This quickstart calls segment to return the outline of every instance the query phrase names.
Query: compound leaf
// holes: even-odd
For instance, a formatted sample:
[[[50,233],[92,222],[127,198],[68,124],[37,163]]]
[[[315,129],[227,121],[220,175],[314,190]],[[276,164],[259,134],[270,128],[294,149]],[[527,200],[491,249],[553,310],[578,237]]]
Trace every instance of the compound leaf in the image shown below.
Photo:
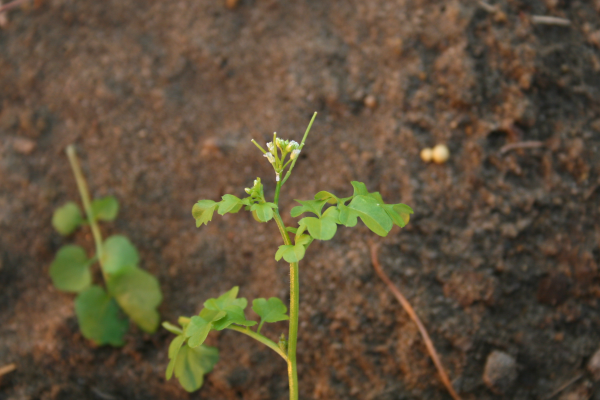
[[[369,194],[365,184],[361,182],[356,181],[352,181],[351,183],[354,189],[354,193],[353,196],[363,195],[365,196]]]
[[[68,202],[63,206],[57,209],[54,213],[52,219],[52,225],[60,234],[65,236],[70,234],[82,224],[83,220],[81,212],[79,208],[76,203],[72,202]]]
[[[170,380],[173,374],[174,369],[177,357],[181,348],[185,341],[185,337],[182,335],[178,335],[170,343],[168,352],[168,356],[170,360],[166,372],[166,380]]]
[[[349,207],[339,203],[338,208],[340,210],[339,219],[340,223],[346,226],[347,227],[355,227],[358,221],[357,216],[357,214],[352,211]]]
[[[203,224],[208,224],[212,219],[215,209],[221,204],[211,200],[200,200],[193,206],[192,211],[192,215],[196,221],[196,227],[199,227]]]
[[[321,218],[309,217],[305,217],[299,221],[299,225],[305,225],[309,232],[312,237],[319,240],[330,240],[335,234],[337,230],[337,225],[334,218],[329,217]]]
[[[242,200],[235,196],[230,194],[226,194],[222,196],[222,200],[219,204],[218,209],[218,214],[223,215],[226,213],[236,213],[240,210],[243,205]]]
[[[226,328],[232,324],[236,324],[246,326],[252,326],[256,324],[256,321],[247,321],[244,315],[244,310],[247,306],[247,300],[244,298],[236,298],[240,288],[236,286],[227,292],[215,299],[215,298],[208,299],[204,304],[205,309],[200,313],[200,317],[207,317],[212,314],[211,320],[212,325],[214,330],[221,330]],[[205,310],[211,310],[211,314]]]
[[[92,282],[92,278],[89,266],[90,262],[83,248],[75,245],[67,245],[60,248],[54,260],[50,266],[49,273],[55,287],[60,290],[70,292],[80,292],[89,286]]]
[[[381,236],[386,236],[393,226],[392,220],[388,215],[380,203],[377,202],[374,198],[361,195],[359,195],[354,197],[348,206],[352,213],[358,215],[365,224],[365,225],[375,233]]]
[[[273,209],[278,207],[273,203],[267,202],[260,204],[256,203],[251,206],[251,210],[258,221],[263,222],[267,222],[273,218]]]
[[[315,193],[314,199],[317,200],[324,200],[328,203],[331,204],[337,204],[340,200],[338,197],[329,192],[325,191],[321,191],[316,194]]]
[[[136,249],[127,237],[120,235],[113,235],[104,241],[104,253],[101,264],[104,271],[109,274],[115,274],[129,267],[135,267],[139,262],[139,255]]]
[[[121,316],[119,308],[115,300],[111,297],[99,286],[93,285],[88,288],[79,294],[75,300],[75,310],[83,336],[88,339],[93,341],[99,345],[109,344],[115,346],[122,346],[124,343],[123,337],[128,328],[129,324],[127,318]]]
[[[287,311],[287,308],[279,298],[273,297],[268,299],[262,298],[257,299],[253,300],[252,304],[252,308],[261,318],[261,325],[265,322],[272,323],[289,319],[289,315],[286,315]]]
[[[201,345],[206,339],[213,326],[212,327],[212,322],[207,321],[203,318],[199,316],[193,316],[185,329],[185,336],[189,338],[188,345],[193,348]]]
[[[160,316],[156,309],[162,300],[162,295],[158,281],[155,277],[146,271],[136,267],[132,267],[110,277],[107,283],[109,291],[115,298],[121,307],[130,318],[143,330],[149,333],[155,332],[158,327]]]
[[[179,349],[176,359],[174,369],[174,373],[182,386],[186,391],[191,392],[197,390],[203,385],[204,379],[204,375],[212,370],[214,366],[219,360],[219,352],[215,347],[203,346],[192,348],[186,344]]]
[[[281,245],[278,250],[275,256],[276,261],[278,261],[283,257],[285,261],[289,263],[293,263],[298,262],[304,257],[305,253],[305,248],[303,244],[297,244],[295,245]]]
[[[301,206],[297,206],[291,209],[291,217],[296,217],[306,212],[310,212],[315,214],[320,217],[321,215],[321,211],[323,207],[327,200],[309,200],[305,201],[301,200],[294,200],[301,204]]]
[[[117,200],[114,196],[108,196],[93,200],[91,207],[92,207],[92,213],[96,220],[111,221],[115,219],[118,213],[119,209],[119,204]]]

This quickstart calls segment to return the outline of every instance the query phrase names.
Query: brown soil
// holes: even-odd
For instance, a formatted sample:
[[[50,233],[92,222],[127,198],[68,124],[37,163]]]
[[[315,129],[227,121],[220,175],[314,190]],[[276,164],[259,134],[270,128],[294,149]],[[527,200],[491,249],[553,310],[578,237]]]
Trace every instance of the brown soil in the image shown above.
[[[92,250],[92,236],[84,230],[65,240],[50,225],[53,208],[79,198],[63,149],[76,142],[94,195],[116,194],[123,208],[117,222],[103,225],[103,234],[124,233],[140,248],[144,267],[159,277],[165,297],[160,311],[166,321],[197,312],[203,301],[239,284],[243,297],[289,297],[287,265],[272,258],[280,242],[275,224],[256,224],[248,213],[216,217],[209,226],[196,229],[190,211],[195,200],[231,193],[239,196],[260,175],[272,196],[274,177],[269,165],[249,140],[267,141],[275,130],[284,138],[299,140],[313,111],[319,112],[308,144],[280,200],[287,223],[294,198],[307,199],[321,189],[348,196],[351,180],[363,181],[390,202],[405,202],[416,210],[408,227],[380,240],[363,226],[341,229],[332,241],[312,245],[301,267],[300,368],[301,399],[448,399],[416,328],[372,270],[366,240],[381,241],[380,262],[409,299],[427,327],[456,388],[465,399],[539,399],[580,373],[584,375],[556,398],[600,400],[600,384],[586,373],[585,365],[600,343],[600,2],[596,0],[499,0],[499,12],[487,11],[476,1],[407,0],[329,1],[243,0],[239,1],[43,0],[10,12],[0,37],[0,367],[14,362],[18,369],[0,378],[0,399],[284,399],[287,395],[286,367],[274,352],[234,332],[211,334],[208,342],[221,348],[221,360],[201,391],[187,395],[176,382],[163,379],[171,333],[143,334],[132,328],[124,348],[94,347],[79,334],[71,296],[52,289],[47,269],[58,247],[74,241]],[[495,349],[511,355],[518,364],[516,383],[503,394],[492,392],[482,378],[486,358]],[[424,164],[418,156],[421,148],[446,142],[452,154],[445,165]],[[531,24],[532,14],[569,18],[570,27]],[[499,152],[505,144],[540,140],[544,146]],[[265,332],[277,338],[286,324],[272,324]]]

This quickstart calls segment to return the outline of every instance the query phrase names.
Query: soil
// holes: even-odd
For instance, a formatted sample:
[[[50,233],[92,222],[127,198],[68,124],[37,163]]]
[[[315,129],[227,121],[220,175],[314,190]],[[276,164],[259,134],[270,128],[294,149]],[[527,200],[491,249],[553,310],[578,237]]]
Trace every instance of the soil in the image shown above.
[[[301,265],[299,372],[301,399],[449,399],[414,325],[371,268],[367,240],[379,241],[382,265],[422,318],[462,399],[540,399],[582,374],[554,398],[600,400],[600,384],[585,368],[600,343],[600,0],[499,0],[495,10],[476,1],[407,0],[327,1],[242,0],[238,1],[38,0],[10,12],[0,32],[0,365],[15,363],[17,370],[0,377],[0,399],[284,399],[287,395],[286,367],[273,351],[234,332],[211,333],[207,343],[220,347],[221,359],[199,392],[187,395],[175,380],[164,380],[170,334],[162,329],[151,336],[131,327],[124,348],[96,347],[79,334],[71,295],[54,290],[47,271],[59,246],[75,242],[92,252],[93,240],[86,229],[64,239],[50,227],[53,209],[79,196],[63,149],[75,142],[94,196],[114,194],[122,203],[118,221],[102,225],[103,234],[125,233],[139,249],[144,268],[159,277],[165,297],[159,310],[166,321],[198,312],[204,300],[239,284],[242,297],[289,297],[289,267],[272,259],[280,241],[275,224],[257,224],[248,213],[214,217],[209,226],[196,229],[189,210],[197,199],[218,199],[227,192],[240,196],[258,175],[263,179],[268,197],[273,195],[274,173],[250,140],[269,141],[274,130],[283,138],[299,140],[314,110],[319,113],[306,147],[281,197],[282,214],[289,225],[293,199],[308,199],[321,189],[348,197],[351,180],[363,181],[390,203],[404,202],[416,210],[408,226],[379,239],[364,226],[340,229],[333,241],[313,243]],[[516,361],[514,384],[500,389],[486,386],[483,375],[488,355],[499,350]],[[440,142],[450,147],[450,160],[441,165],[423,163],[419,152]],[[570,26],[533,24],[534,14],[567,18]],[[276,339],[287,328],[284,322],[265,327],[266,334]],[[539,146],[501,151],[504,145],[536,140]]]

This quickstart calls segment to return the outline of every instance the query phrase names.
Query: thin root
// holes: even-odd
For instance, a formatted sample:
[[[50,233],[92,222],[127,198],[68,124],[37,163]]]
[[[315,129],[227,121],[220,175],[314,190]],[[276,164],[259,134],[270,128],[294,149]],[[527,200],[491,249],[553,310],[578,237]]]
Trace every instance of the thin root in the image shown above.
[[[553,392],[545,397],[544,398],[543,400],[550,400],[568,387],[583,377],[583,374],[579,374],[573,378],[562,385]]]
[[[437,369],[443,383],[454,400],[461,400],[461,397],[457,394],[452,385],[439,358],[432,342],[424,326],[410,304],[395,285],[391,281],[382,269],[378,259],[378,245],[372,242],[369,243],[372,264],[376,272],[388,287],[417,326],[422,336],[428,351]]]

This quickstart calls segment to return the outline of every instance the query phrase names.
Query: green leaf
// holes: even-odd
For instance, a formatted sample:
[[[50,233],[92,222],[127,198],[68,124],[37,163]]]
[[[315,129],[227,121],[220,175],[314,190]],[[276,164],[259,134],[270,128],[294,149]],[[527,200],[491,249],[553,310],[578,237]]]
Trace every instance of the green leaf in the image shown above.
[[[83,220],[81,212],[79,208],[76,203],[72,202],[68,202],[63,206],[57,209],[54,213],[52,219],[52,225],[60,234],[65,236],[70,234],[82,224]]]
[[[218,214],[223,215],[226,213],[238,213],[242,206],[242,200],[235,196],[230,194],[226,194],[222,196],[222,200],[219,204],[218,209]]]
[[[283,257],[285,261],[289,263],[293,263],[298,262],[304,257],[305,253],[305,249],[304,245],[300,244],[294,245],[281,245],[276,253],[275,258],[277,262]]]
[[[183,330],[175,325],[169,322],[166,321],[162,323],[162,325],[163,327],[170,332],[177,335],[181,335],[183,334]]]
[[[201,346],[192,348],[187,345],[183,345],[178,353],[174,368],[175,375],[184,389],[189,392],[193,392],[201,387],[203,383],[205,374],[211,371],[219,359],[219,354],[217,348],[206,346]]]
[[[111,221],[115,219],[118,213],[119,209],[119,204],[117,200],[114,196],[108,196],[93,200],[91,207],[92,207],[92,213],[96,220]]]
[[[364,195],[365,196],[369,194],[365,184],[361,182],[356,181],[352,181],[351,183],[354,189],[354,196],[360,195]]]
[[[325,200],[327,203],[332,204],[336,204],[339,202],[339,198],[331,193],[326,191],[320,191],[314,196],[315,200]]]
[[[342,204],[338,204],[338,209],[340,210],[339,219],[340,223],[346,226],[347,227],[355,227],[358,221],[357,216],[358,218],[357,214],[352,211],[349,207]]]
[[[134,267],[138,265],[139,261],[139,255],[136,249],[127,237],[120,235],[113,235],[104,241],[104,254],[102,258],[102,269],[108,274],[115,274],[130,267]]]
[[[189,338],[188,345],[193,348],[201,345],[206,339],[213,326],[213,323],[205,320],[205,319],[199,316],[193,316],[190,322],[187,326],[185,330],[185,336]]]
[[[196,221],[196,227],[199,227],[203,224],[208,224],[212,219],[215,210],[220,204],[216,202],[211,200],[200,200],[193,206],[192,210],[192,214]]]
[[[287,308],[279,298],[273,297],[267,300],[263,298],[255,299],[252,304],[252,308],[261,318],[261,325],[265,322],[272,323],[289,319],[289,315],[286,315],[287,311]]]
[[[381,204],[385,204],[385,203],[380,193],[378,192],[373,192],[368,194],[368,197],[370,197],[376,200],[377,203]]]
[[[299,221],[299,225],[305,225],[309,232],[312,237],[319,240],[330,240],[335,234],[337,230],[337,225],[334,219],[329,217],[323,218],[305,217]]]
[[[90,262],[83,248],[75,245],[67,245],[60,248],[54,260],[50,266],[49,273],[55,287],[60,290],[70,292],[80,292],[89,286],[92,282],[92,276],[89,268]]]
[[[255,217],[261,222],[267,222],[273,218],[273,209],[278,207],[273,203],[268,202],[260,204],[256,203],[251,206],[251,210],[255,213]]]
[[[129,325],[127,318],[121,316],[119,308],[115,300],[108,295],[101,287],[94,285],[79,294],[75,301],[75,310],[83,336],[88,339],[93,341],[99,345],[110,344],[114,346],[122,346],[124,343],[123,337],[127,330]]]
[[[351,213],[356,214],[365,224],[365,225],[375,233],[381,236],[386,236],[393,226],[392,220],[388,215],[382,206],[382,204],[377,202],[374,198],[362,195],[358,195],[349,203],[348,207],[351,211]]]
[[[158,280],[147,271],[134,267],[110,277],[107,284],[109,292],[114,296],[121,307],[130,318],[143,330],[149,333],[155,332],[158,327],[160,318],[159,314],[156,309],[163,299]]]
[[[184,343],[186,338],[181,335],[179,335],[174,338],[170,344],[168,352],[168,356],[170,360],[166,372],[166,380],[170,380],[173,374],[174,369],[176,361],[178,355],[180,350]]]
[[[332,220],[337,224],[341,224],[340,220],[339,219],[339,215],[340,213],[337,207],[329,207],[323,214],[321,218],[321,219],[325,219],[327,218]]]
[[[208,299],[204,304],[204,308],[218,313],[212,319],[213,329],[217,330],[221,330],[226,328],[232,324],[236,324],[246,326],[252,326],[256,324],[256,321],[247,321],[244,315],[244,310],[247,306],[247,300],[244,298],[236,298],[240,287],[236,286],[227,292],[215,299],[215,298]],[[200,314],[201,317],[208,317],[208,311],[203,310]],[[226,316],[221,316],[223,312]]]
[[[327,200],[309,200],[305,201],[301,200],[294,200],[301,204],[301,206],[297,206],[291,209],[291,217],[296,217],[306,212],[311,212],[315,214],[320,217],[321,215],[321,211],[323,207]]]
[[[295,244],[298,245],[304,245],[304,246],[310,243],[312,239],[313,238],[309,235],[304,234],[302,235],[296,235],[295,240]]]

